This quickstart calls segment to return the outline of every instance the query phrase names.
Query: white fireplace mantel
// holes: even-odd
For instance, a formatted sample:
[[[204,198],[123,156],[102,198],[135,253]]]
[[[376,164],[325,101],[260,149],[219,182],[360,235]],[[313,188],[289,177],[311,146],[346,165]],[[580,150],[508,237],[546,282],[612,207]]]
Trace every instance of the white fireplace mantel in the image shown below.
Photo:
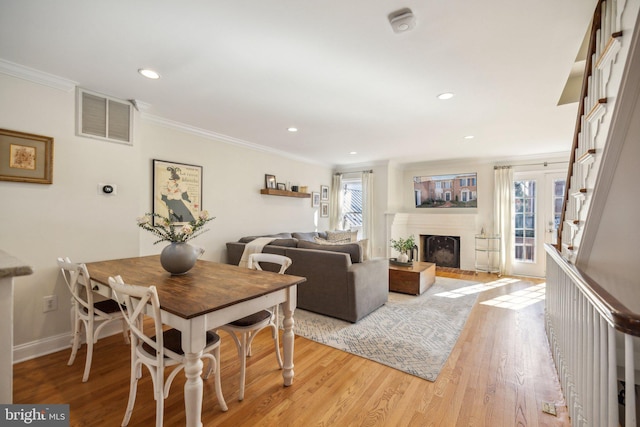
[[[405,237],[413,234],[417,239],[421,235],[460,236],[460,268],[464,270],[474,270],[475,266],[475,235],[480,234],[480,230],[477,223],[477,215],[473,214],[443,213],[387,213],[387,222],[389,229],[389,238]]]

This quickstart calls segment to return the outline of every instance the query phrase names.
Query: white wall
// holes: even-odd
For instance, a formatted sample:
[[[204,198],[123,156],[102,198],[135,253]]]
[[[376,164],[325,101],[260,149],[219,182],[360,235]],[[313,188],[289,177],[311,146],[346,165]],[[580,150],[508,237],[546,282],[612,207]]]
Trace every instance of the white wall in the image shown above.
[[[205,248],[204,259],[224,262],[226,258],[225,242],[234,241],[243,236],[283,232],[326,230],[328,226],[328,218],[319,218],[319,208],[312,208],[310,199],[260,195],[260,189],[264,187],[264,174],[276,175],[276,181],[308,186],[310,191],[320,191],[320,185],[331,185],[331,170],[327,167],[296,161],[272,154],[209,139],[204,139],[200,136],[143,121],[140,134],[142,148],[141,165],[144,184],[140,190],[140,214],[150,211],[152,197],[151,193],[152,159],[159,159],[203,166],[203,208],[217,218],[207,224],[208,232],[197,238],[193,243]],[[143,233],[141,237],[141,254],[157,253],[161,248],[151,245],[155,240],[151,234]]]
[[[459,162],[419,163],[408,165],[399,171],[403,177],[396,182],[397,191],[401,192],[402,205],[389,220],[390,234],[393,238],[402,237],[413,235],[418,239],[420,234],[452,235],[461,237],[461,268],[467,270],[474,270],[474,235],[480,233],[482,227],[489,233],[493,228],[493,163],[466,161]],[[457,208],[443,209],[415,208],[413,181],[414,176],[425,176],[477,172],[478,208]]]
[[[75,93],[0,74],[0,128],[54,137],[53,185],[45,185],[0,181],[0,248],[34,267],[35,274],[15,279],[15,305],[14,346],[28,346],[32,342],[58,339],[67,346],[69,342],[69,294],[57,271],[55,261],[60,255],[83,262],[158,253],[164,244],[152,245],[153,237],[136,226],[136,217],[151,210],[151,163],[154,158],[203,166],[203,205],[216,219],[208,224],[210,230],[193,242],[205,248],[205,259],[224,261],[226,254],[225,243],[246,235],[286,231],[326,230],[329,219],[318,218],[317,208],[312,208],[310,199],[267,196],[258,193],[264,185],[264,173],[275,174],[278,179],[309,186],[309,191],[320,191],[320,185],[331,185],[331,169],[326,166],[311,164],[219,141],[194,133],[160,125],[156,121],[138,117],[136,142],[131,146],[78,137],[74,133]],[[53,294],[58,295],[58,310],[42,314],[42,297]],[[99,182],[117,184],[118,195],[110,197],[99,195],[96,187]]]
[[[388,221],[389,235],[394,238],[407,236],[413,234],[417,239],[420,234],[452,235],[461,237],[461,270],[475,270],[475,235],[480,233],[483,228],[489,234],[496,232],[494,225],[494,165],[512,165],[515,171],[562,171],[566,173],[568,154],[556,154],[543,156],[503,159],[492,161],[459,161],[409,164],[397,170],[396,175],[401,177],[394,180],[395,190],[402,193],[402,206],[394,211],[391,206],[387,215]],[[477,208],[415,208],[413,188],[413,177],[420,176],[440,175],[477,172],[477,184],[478,204]],[[543,166],[544,162],[548,162],[548,166]]]

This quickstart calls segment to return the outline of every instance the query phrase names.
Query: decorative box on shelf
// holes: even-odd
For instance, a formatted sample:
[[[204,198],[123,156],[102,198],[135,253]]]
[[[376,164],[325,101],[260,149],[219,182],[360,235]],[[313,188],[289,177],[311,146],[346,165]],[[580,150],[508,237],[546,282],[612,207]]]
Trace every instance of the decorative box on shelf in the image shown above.
[[[265,195],[282,196],[287,197],[306,198],[310,198],[312,194],[308,193],[296,192],[284,190],[279,190],[271,188],[264,188],[266,189],[261,189],[260,193]]]

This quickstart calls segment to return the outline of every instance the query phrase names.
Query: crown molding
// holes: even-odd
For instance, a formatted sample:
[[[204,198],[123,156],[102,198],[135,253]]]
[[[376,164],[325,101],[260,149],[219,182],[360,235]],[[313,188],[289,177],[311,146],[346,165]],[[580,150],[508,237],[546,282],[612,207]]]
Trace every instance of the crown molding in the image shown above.
[[[327,167],[332,166],[304,157],[294,155],[290,153],[250,142],[240,139],[182,123],[150,114],[141,112],[141,119],[169,128],[198,136],[207,139],[218,141],[248,149],[267,153],[306,163]]]
[[[67,92],[74,90],[77,84],[76,82],[34,69],[2,59],[0,59],[0,73],[23,79],[32,82]]]

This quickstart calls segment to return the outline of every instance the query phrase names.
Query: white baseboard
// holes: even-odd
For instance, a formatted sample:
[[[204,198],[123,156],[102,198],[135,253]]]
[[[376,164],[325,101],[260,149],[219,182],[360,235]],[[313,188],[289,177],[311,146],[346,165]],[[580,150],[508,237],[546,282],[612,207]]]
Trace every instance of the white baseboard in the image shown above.
[[[19,345],[13,347],[13,362],[14,364],[43,356],[63,350],[71,348],[71,332],[66,333]],[[122,333],[122,322],[114,322],[105,326],[100,333],[100,338]]]

